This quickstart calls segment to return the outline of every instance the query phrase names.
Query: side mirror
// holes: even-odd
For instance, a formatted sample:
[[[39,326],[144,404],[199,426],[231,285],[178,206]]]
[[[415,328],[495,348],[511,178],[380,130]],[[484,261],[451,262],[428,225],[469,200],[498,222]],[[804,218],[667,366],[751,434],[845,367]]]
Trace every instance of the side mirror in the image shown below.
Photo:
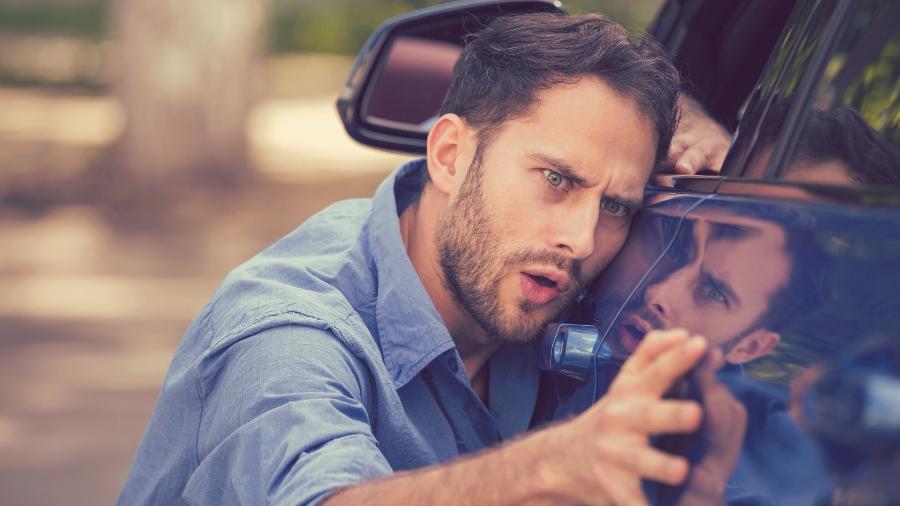
[[[424,153],[427,135],[433,122],[437,119],[440,106],[451,82],[452,71],[468,36],[477,32],[498,16],[536,12],[563,12],[558,0],[462,0],[423,9],[389,19],[372,34],[358,55],[337,104],[339,114],[348,134],[357,141],[370,146],[418,154]]]

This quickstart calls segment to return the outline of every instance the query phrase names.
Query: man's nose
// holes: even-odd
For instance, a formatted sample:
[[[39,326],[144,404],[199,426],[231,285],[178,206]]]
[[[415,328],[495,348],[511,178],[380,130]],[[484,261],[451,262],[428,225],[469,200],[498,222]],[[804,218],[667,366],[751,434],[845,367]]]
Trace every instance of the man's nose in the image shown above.
[[[661,321],[665,322],[673,317],[674,307],[671,300],[671,288],[672,283],[667,283],[668,278],[647,287],[644,293],[644,299],[645,307]],[[684,297],[689,296],[685,292]]]
[[[587,258],[595,251],[599,214],[599,203],[592,205],[585,205],[577,209],[568,211],[561,219],[557,219],[553,244],[554,248],[563,250],[566,256],[580,261]]]

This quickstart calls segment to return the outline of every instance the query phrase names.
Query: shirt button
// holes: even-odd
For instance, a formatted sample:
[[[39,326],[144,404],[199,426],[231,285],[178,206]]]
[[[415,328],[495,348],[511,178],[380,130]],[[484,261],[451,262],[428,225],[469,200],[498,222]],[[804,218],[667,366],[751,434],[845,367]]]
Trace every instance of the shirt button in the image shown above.
[[[458,362],[455,358],[456,357],[451,357],[448,362],[448,366],[451,372],[456,373],[459,371],[459,367]]]

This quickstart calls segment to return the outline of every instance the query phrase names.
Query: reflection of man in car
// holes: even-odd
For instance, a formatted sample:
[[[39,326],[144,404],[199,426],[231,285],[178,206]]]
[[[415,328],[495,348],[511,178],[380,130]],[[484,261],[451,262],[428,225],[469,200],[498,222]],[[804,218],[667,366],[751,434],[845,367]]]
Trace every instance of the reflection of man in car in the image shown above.
[[[727,363],[742,364],[770,352],[779,342],[779,326],[802,306],[811,308],[816,304],[814,282],[822,263],[809,251],[811,238],[796,231],[788,232],[776,222],[734,215],[701,206],[683,223],[676,241],[663,254],[658,265],[626,305],[610,330],[607,341],[618,354],[629,355],[649,330],[682,327],[706,336],[711,343],[722,347]],[[614,266],[597,285],[598,308],[595,314],[601,325],[608,326],[617,314],[636,281],[628,276],[634,269],[618,269]],[[638,238],[633,246],[626,246],[618,263],[640,262],[646,255],[630,256],[628,252],[637,247],[646,248],[647,244]],[[659,222],[675,220],[667,216],[657,216],[641,223],[639,229],[658,230]]]

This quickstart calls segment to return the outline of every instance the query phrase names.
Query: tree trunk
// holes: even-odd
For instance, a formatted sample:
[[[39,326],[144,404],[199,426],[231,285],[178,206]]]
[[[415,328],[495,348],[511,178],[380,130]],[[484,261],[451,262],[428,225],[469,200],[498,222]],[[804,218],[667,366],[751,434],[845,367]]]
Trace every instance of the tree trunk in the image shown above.
[[[124,109],[126,125],[112,156],[108,175],[145,189],[164,188],[186,181],[233,183],[241,180],[249,171],[245,123],[259,86],[268,0],[115,0],[111,3],[114,42],[113,53],[113,88]]]

